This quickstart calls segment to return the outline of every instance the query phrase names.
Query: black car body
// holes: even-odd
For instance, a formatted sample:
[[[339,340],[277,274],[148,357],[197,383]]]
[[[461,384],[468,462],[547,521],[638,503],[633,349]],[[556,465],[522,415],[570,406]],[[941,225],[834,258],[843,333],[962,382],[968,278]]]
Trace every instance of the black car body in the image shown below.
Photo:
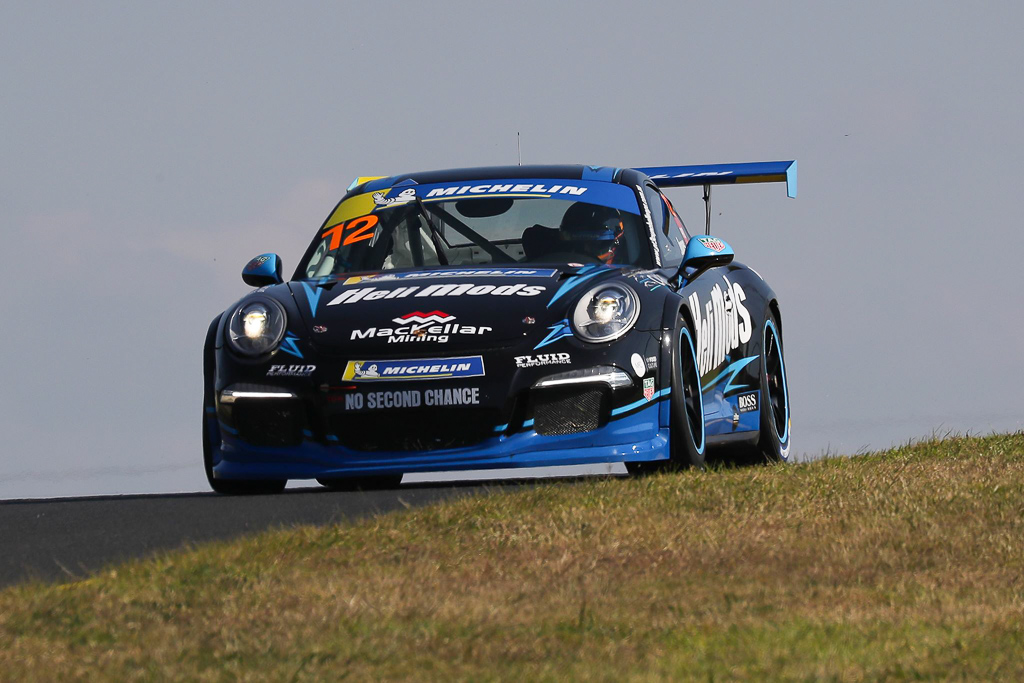
[[[204,450],[206,471],[213,489],[226,492],[276,491],[289,479],[315,479],[332,486],[395,482],[409,472],[625,461],[632,471],[671,460],[701,466],[710,447],[745,457],[789,457],[789,406],[781,344],[781,313],[774,291],[751,269],[734,261],[730,245],[712,236],[691,236],[661,188],[683,185],[784,181],[795,195],[795,162],[764,163],[634,169],[584,166],[524,166],[446,170],[357,180],[325,221],[289,282],[282,281],[280,259],[274,253],[257,256],[243,270],[243,280],[258,288],[214,319],[205,346]]]

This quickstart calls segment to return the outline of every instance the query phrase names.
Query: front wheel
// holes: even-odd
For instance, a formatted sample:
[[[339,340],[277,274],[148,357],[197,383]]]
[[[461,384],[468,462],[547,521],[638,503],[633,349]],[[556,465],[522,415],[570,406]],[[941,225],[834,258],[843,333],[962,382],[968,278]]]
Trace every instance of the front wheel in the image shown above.
[[[204,470],[211,489],[217,493],[228,495],[247,495],[276,494],[284,490],[288,480],[269,479],[265,480],[236,480],[218,479],[214,477],[212,465],[212,439],[211,432],[215,432],[217,428],[215,422],[211,425],[211,420],[204,413],[203,430]]]
[[[675,346],[671,349],[672,363],[670,404],[670,462],[677,466],[703,468],[705,464],[706,440],[703,404],[695,344],[689,325],[681,316],[674,336]],[[627,469],[631,474],[644,474],[658,469],[663,462],[648,462],[626,463]]]

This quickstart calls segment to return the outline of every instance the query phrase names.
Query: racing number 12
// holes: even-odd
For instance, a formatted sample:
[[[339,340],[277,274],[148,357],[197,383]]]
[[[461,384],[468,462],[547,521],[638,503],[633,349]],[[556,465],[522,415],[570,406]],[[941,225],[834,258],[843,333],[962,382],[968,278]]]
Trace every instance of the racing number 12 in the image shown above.
[[[322,234],[323,238],[331,237],[329,250],[333,250],[343,245],[349,245],[359,241],[371,239],[373,235],[372,230],[377,224],[379,220],[378,216],[372,214],[353,219],[347,222],[340,223],[325,230]],[[344,232],[348,234],[342,239]]]

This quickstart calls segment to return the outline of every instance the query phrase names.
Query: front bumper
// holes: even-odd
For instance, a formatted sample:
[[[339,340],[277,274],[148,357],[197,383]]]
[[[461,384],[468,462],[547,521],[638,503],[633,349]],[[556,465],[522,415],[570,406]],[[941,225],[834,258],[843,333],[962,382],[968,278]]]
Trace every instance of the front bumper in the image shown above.
[[[658,333],[643,333],[593,352],[568,340],[574,368],[586,371],[610,368],[628,384],[589,382],[551,386],[550,379],[571,368],[561,365],[500,370],[514,365],[511,350],[484,351],[489,375],[483,379],[387,382],[358,385],[338,382],[344,363],[319,360],[317,375],[302,379],[268,382],[265,369],[255,366],[246,374],[237,366],[219,376],[215,409],[207,414],[214,477],[228,479],[274,478],[303,479],[468,469],[531,467],[669,459],[669,383]],[[393,402],[384,409],[370,409],[371,392]],[[650,363],[642,375],[637,375],[635,355]],[[449,401],[460,396],[474,399],[473,404],[453,406]],[[438,391],[448,391],[445,405],[437,406]]]
[[[282,447],[254,446],[221,428],[221,446],[214,454],[214,473],[217,478],[281,478],[298,479],[474,469],[529,467],[584,464],[610,462],[666,460],[669,456],[669,429],[661,425],[661,410],[669,402],[666,395],[653,400],[649,406],[588,432],[555,436],[539,434],[530,428],[511,434],[497,434],[472,447],[425,451],[354,451],[339,445],[327,445],[311,438],[305,439],[297,446]]]

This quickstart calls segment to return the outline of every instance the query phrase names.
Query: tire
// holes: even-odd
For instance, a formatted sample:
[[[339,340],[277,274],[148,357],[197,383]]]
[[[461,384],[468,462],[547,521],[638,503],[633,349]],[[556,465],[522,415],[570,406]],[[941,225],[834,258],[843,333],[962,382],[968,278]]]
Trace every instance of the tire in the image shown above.
[[[398,488],[402,480],[402,474],[396,475],[386,475],[367,477],[333,478],[317,478],[317,482],[323,486],[333,491],[377,490]]]
[[[246,480],[218,479],[214,478],[212,464],[212,443],[211,432],[217,433],[215,420],[211,426],[211,420],[207,418],[204,410],[203,432],[204,470],[211,489],[217,493],[228,495],[253,495],[274,494],[282,492],[287,484],[287,480],[270,479],[262,480]]]
[[[759,432],[757,441],[746,446],[736,446],[723,453],[723,460],[734,465],[743,466],[788,460],[790,452],[790,412],[781,334],[774,314],[768,311],[762,330],[760,366]]]
[[[703,404],[695,346],[690,327],[684,318],[680,316],[672,352],[670,415],[670,464],[677,467],[692,467],[703,468],[705,464],[706,439]],[[663,461],[626,463],[627,469],[631,474],[645,474],[656,470],[665,465]]]
[[[213,475],[212,452],[212,443],[220,441],[219,430],[216,417],[212,412],[215,406],[213,395],[215,368],[215,361],[213,355],[213,340],[219,320],[218,316],[210,326],[204,351],[204,406],[202,428],[204,470],[211,489],[217,493],[231,495],[250,495],[279,493],[284,490],[288,480],[235,480],[215,479]]]
[[[791,440],[791,427],[790,408],[784,360],[782,337],[774,314],[769,314],[766,319],[762,337],[760,436],[758,445],[761,453],[766,460],[772,462],[789,460]]]

